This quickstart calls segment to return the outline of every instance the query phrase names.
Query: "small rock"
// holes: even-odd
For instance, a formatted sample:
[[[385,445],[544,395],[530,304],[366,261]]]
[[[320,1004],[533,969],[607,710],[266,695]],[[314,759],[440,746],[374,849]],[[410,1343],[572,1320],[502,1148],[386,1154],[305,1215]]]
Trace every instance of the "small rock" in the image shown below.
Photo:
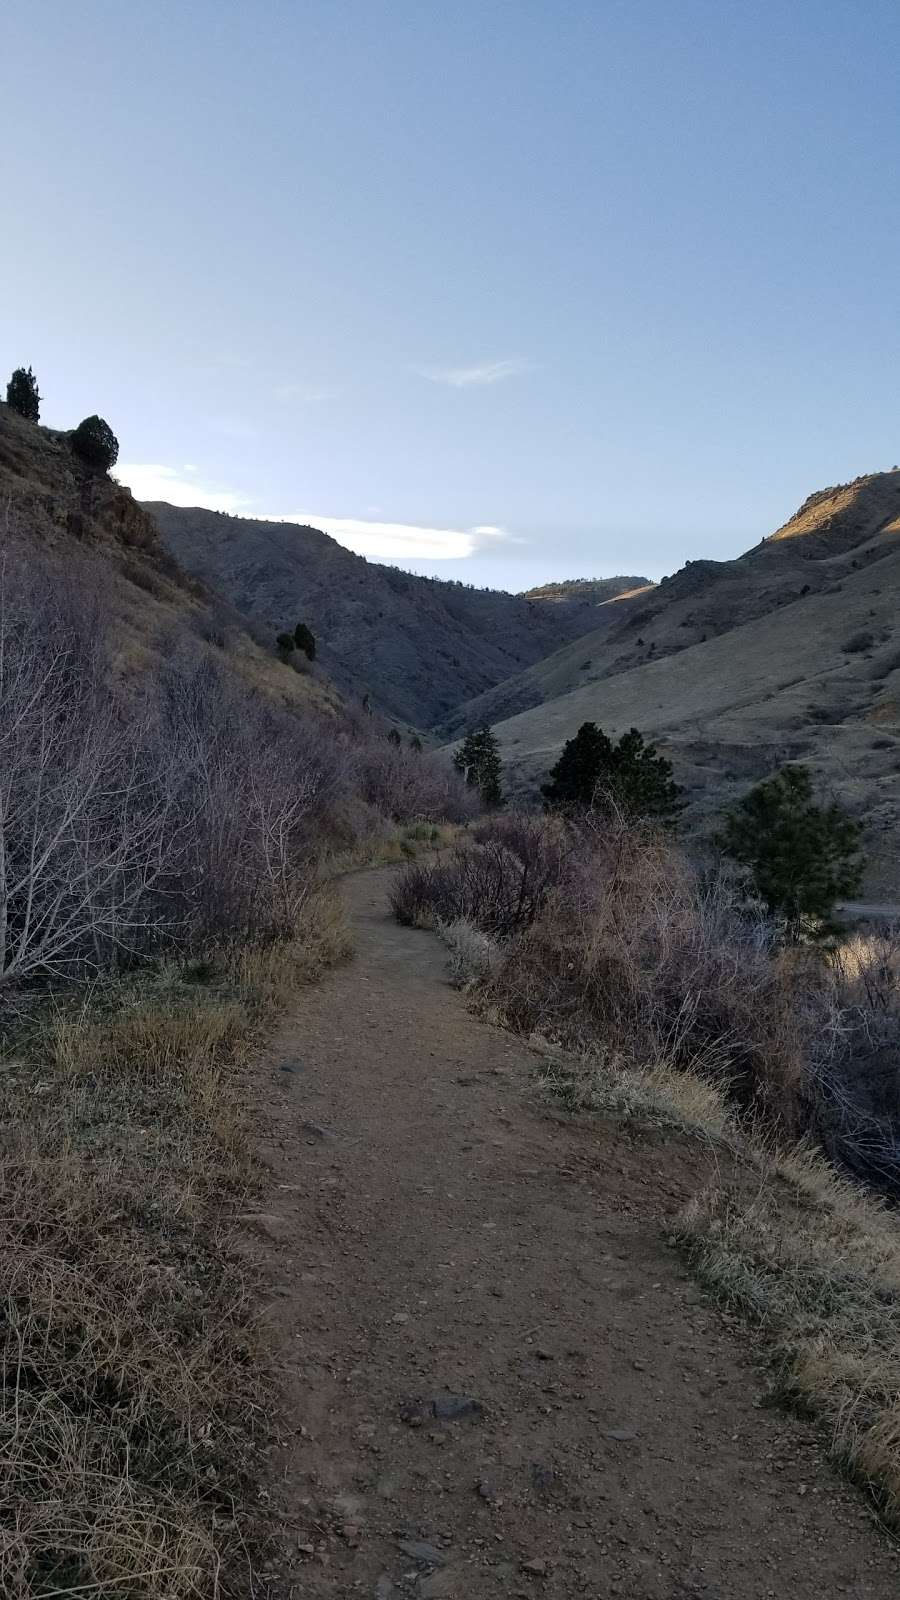
[[[401,1420],[410,1428],[418,1428],[423,1427],[427,1412],[425,1403],[419,1399],[408,1399],[401,1401],[399,1413]]]
[[[422,1600],[440,1600],[460,1592],[457,1587],[458,1577],[451,1569],[447,1568],[439,1571],[433,1572],[420,1578],[417,1591]]]
[[[545,1576],[548,1570],[548,1562],[546,1558],[538,1557],[522,1563],[522,1571],[537,1576]]]
[[[538,1360],[547,1361],[554,1359],[554,1352],[545,1345],[537,1345],[533,1351]]]
[[[393,1600],[399,1593],[389,1575],[385,1574],[381,1574],[376,1582],[374,1592],[374,1600]]]
[[[619,1441],[630,1441],[638,1438],[638,1432],[635,1428],[626,1426],[617,1428],[606,1430],[604,1436],[610,1440]]]
[[[315,1553],[315,1548],[313,1544],[309,1542],[302,1542],[298,1541],[297,1547],[298,1553],[308,1556],[313,1556]]]
[[[317,1139],[326,1139],[329,1135],[329,1130],[322,1125],[313,1121],[307,1120],[302,1122],[301,1126],[303,1132]]]
[[[490,1504],[494,1504],[498,1502],[498,1494],[495,1486],[488,1478],[480,1478],[476,1484],[476,1491],[481,1499]]]
[[[483,1407],[479,1401],[471,1397],[447,1393],[433,1397],[431,1401],[431,1408],[433,1416],[440,1420],[455,1420],[463,1417],[481,1415],[483,1411]]]
[[[238,1214],[237,1220],[252,1228],[275,1243],[282,1243],[291,1236],[291,1225],[284,1217],[271,1213],[248,1213]]]
[[[397,1547],[407,1556],[423,1565],[438,1567],[445,1566],[449,1558],[447,1553],[427,1541],[400,1540]]]
[[[399,1312],[392,1315],[391,1321],[395,1324],[406,1324],[410,1319],[408,1313],[403,1312]]]

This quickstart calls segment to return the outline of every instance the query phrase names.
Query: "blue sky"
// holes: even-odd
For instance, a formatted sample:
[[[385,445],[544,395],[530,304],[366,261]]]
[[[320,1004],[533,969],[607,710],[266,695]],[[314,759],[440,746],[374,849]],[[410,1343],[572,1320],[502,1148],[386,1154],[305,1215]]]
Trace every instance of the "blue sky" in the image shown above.
[[[63,427],[98,409],[120,436],[122,476],[141,492],[264,515],[308,517],[363,552],[417,570],[516,588],[554,576],[672,571],[690,556],[732,556],[786,519],[809,491],[900,460],[898,258],[900,6],[893,0],[462,0],[439,6],[427,0],[158,0],[140,6],[119,0],[6,0],[0,55],[5,243],[0,260],[0,365],[33,364],[45,396],[43,421]]]

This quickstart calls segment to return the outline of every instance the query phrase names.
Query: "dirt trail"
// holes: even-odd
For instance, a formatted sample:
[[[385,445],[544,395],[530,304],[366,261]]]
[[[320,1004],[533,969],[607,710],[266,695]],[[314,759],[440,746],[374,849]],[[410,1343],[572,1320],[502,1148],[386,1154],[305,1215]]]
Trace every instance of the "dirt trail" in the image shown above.
[[[263,1098],[272,1176],[269,1214],[257,1223],[276,1288],[271,1314],[283,1356],[284,1428],[272,1494],[284,1514],[285,1562],[270,1592],[300,1597],[513,1597],[626,1596],[631,1600],[896,1597],[899,1556],[874,1527],[863,1500],[828,1468],[808,1426],[757,1406],[763,1383],[739,1337],[704,1300],[664,1241],[664,1221],[696,1187],[705,1156],[696,1147],[556,1121],[534,1091],[534,1056],[516,1039],[474,1020],[446,981],[444,951],[433,937],[394,926],[387,913],[388,871],[348,879],[344,888],[359,942],[357,959],[305,996],[264,1067]],[[432,1415],[448,1395],[473,1399],[480,1409],[451,1421]]]

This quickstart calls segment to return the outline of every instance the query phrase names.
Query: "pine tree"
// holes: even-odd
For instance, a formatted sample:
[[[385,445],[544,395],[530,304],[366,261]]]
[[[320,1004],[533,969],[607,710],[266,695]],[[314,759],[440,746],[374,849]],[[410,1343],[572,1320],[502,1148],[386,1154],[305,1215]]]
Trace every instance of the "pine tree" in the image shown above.
[[[497,739],[490,727],[484,726],[467,735],[454,757],[454,766],[465,778],[467,785],[478,789],[483,803],[488,808],[496,809],[505,804],[502,787],[502,767]]]
[[[748,868],[754,889],[774,914],[784,917],[795,938],[807,922],[827,928],[837,900],[858,890],[864,864],[859,852],[860,827],[837,803],[822,807],[815,802],[809,769],[791,764],[750,791],[727,817],[718,842],[729,855]]]
[[[402,742],[401,735],[397,728],[392,727],[387,734],[387,740],[394,746],[399,748]]]
[[[574,737],[565,743],[560,758],[550,772],[548,781],[541,790],[547,809],[587,809],[592,805],[601,773],[609,770],[612,757],[612,743],[593,721],[582,724]]]
[[[39,419],[40,395],[34,375],[30,366],[27,370],[22,367],[15,369],[7,386],[6,399],[7,404],[27,420],[37,423]]]
[[[673,821],[680,807],[680,790],[673,780],[671,764],[643,739],[638,730],[632,728],[615,743],[593,722],[585,722],[566,744],[542,791],[547,809],[616,811],[629,820],[652,818],[665,822]]]

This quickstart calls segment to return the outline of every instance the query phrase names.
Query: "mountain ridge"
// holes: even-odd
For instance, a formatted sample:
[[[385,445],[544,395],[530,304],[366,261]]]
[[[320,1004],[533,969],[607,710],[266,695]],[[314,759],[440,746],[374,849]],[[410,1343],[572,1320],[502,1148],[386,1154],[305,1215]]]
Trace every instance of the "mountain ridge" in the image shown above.
[[[405,573],[398,568],[367,561],[312,526],[234,517],[200,508],[172,507],[163,502],[149,502],[145,508],[154,516],[167,547],[185,569],[224,592],[257,632],[266,627],[272,636],[302,620],[308,623],[317,639],[317,658],[344,693],[356,698],[368,697],[374,707],[397,720],[422,729],[439,722],[459,701],[496,684],[600,623],[598,608],[592,599],[550,602]],[[626,587],[632,579],[606,580]]]

